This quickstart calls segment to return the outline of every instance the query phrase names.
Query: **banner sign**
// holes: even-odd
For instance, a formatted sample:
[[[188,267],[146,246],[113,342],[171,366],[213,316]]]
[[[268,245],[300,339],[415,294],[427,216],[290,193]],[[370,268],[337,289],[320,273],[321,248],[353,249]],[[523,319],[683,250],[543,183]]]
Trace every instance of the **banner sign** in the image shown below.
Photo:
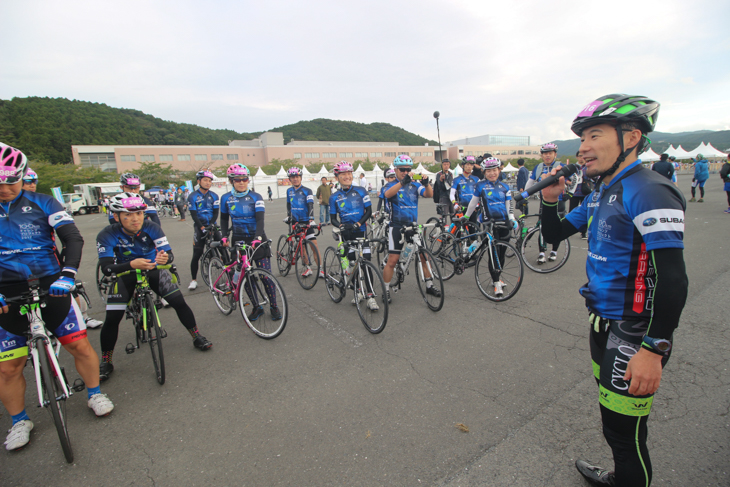
[[[64,203],[63,198],[62,191],[60,187],[53,187],[55,188],[51,188],[52,194],[56,200],[57,199],[63,206]]]

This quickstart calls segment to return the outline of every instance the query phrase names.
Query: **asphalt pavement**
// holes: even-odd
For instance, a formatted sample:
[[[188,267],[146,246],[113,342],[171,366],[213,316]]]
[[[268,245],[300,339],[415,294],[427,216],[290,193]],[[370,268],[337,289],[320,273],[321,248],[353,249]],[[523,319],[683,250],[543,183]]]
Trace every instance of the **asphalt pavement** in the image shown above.
[[[215,344],[209,352],[197,351],[172,309],[159,312],[169,336],[163,341],[168,380],[162,387],[155,381],[149,354],[144,348],[128,356],[123,347],[134,338],[131,323],[123,321],[114,357],[115,373],[101,386],[117,406],[109,417],[96,419],[86,405],[86,391],[74,395],[68,402],[69,429],[76,461],[66,464],[49,414],[37,408],[32,368],[26,368],[26,407],[35,425],[30,444],[20,452],[0,452],[0,486],[25,485],[222,485],[585,486],[572,464],[578,457],[611,466],[611,454],[601,435],[596,385],[592,377],[585,306],[577,290],[585,281],[586,242],[574,235],[569,263],[556,273],[541,276],[527,269],[521,289],[509,302],[489,303],[477,290],[472,269],[445,283],[445,307],[437,314],[425,308],[412,275],[393,298],[388,324],[380,335],[371,335],[361,324],[349,295],[339,304],[332,303],[320,281],[312,291],[303,291],[293,274],[281,278],[291,312],[283,335],[268,341],[254,336],[237,312],[221,316],[205,286],[189,292],[192,222],[163,218],[162,226],[171,243],[182,279],[183,293],[195,313],[200,331]],[[718,176],[712,175],[704,203],[687,203],[685,254],[690,283],[689,296],[649,422],[649,443],[656,486],[730,486],[730,339],[727,298],[730,287],[727,200]],[[92,297],[91,317],[104,320],[101,298],[94,293],[95,236],[107,224],[103,215],[84,215],[75,219],[87,243],[80,273]],[[274,241],[284,232],[285,202],[267,203],[266,231]],[[429,199],[420,204],[421,223],[436,212]],[[67,353],[60,353],[71,382],[78,376]],[[10,417],[0,405],[0,429],[10,428]],[[319,238],[320,250],[334,242],[329,230]],[[99,330],[89,330],[90,342],[99,350]],[[681,189],[689,196],[689,176],[680,176]]]

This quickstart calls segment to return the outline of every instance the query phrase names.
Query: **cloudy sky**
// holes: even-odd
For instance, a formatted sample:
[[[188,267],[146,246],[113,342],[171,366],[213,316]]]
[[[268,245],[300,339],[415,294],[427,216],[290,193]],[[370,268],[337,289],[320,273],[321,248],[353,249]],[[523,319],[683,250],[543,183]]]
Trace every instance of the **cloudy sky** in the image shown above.
[[[727,33],[730,2],[714,0],[609,1],[531,0],[510,2],[477,0],[263,1],[162,1],[8,0],[0,3],[3,26],[0,42],[4,68],[0,72],[0,98],[35,96],[64,97],[141,110],[163,119],[243,132],[264,130],[302,120],[325,118],[363,122],[387,122],[435,140],[436,128],[432,113],[439,109],[442,141],[487,134],[530,135],[534,143],[571,137],[570,122],[585,104],[607,93],[643,94],[662,102],[657,130],[668,132],[705,129],[730,129],[730,37]]]

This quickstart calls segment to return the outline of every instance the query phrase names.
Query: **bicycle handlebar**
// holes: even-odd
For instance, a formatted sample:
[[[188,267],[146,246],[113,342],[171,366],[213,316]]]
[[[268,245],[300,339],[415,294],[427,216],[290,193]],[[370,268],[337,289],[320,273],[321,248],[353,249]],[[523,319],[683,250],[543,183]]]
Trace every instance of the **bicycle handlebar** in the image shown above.
[[[173,264],[167,264],[163,265],[158,265],[153,269],[148,270],[138,269],[133,269],[117,274],[112,274],[110,277],[113,279],[134,273],[139,270],[144,275],[151,270],[166,270],[170,269],[174,273],[176,273],[176,266]]]

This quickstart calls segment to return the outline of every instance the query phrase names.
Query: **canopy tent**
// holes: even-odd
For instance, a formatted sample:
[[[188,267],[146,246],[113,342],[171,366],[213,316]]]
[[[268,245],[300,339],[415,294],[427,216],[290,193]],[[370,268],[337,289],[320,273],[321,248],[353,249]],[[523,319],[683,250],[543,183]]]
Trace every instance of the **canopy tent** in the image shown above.
[[[307,167],[303,165],[302,168],[302,175],[305,176],[311,176],[311,172],[307,169]]]
[[[707,143],[705,146],[705,152],[702,153],[707,157],[727,157],[727,154],[715,148],[711,143]]]
[[[640,158],[642,162],[655,162],[660,160],[660,156],[655,153],[650,147],[647,151],[639,155],[639,160]]]
[[[689,153],[679,145],[675,150],[675,157],[680,160],[689,159],[690,157]]]
[[[359,174],[364,173],[366,172],[362,166],[362,164],[360,163],[357,168],[354,172],[354,176],[357,175],[358,175],[359,178]]]
[[[507,166],[505,166],[502,170],[502,172],[515,172],[520,170],[511,165],[512,164],[508,162]]]
[[[414,172],[419,174],[426,175],[432,175],[436,173],[431,172],[424,167],[422,163],[418,163],[420,164],[414,169]]]
[[[375,174],[383,174],[384,172],[380,167],[378,164],[375,164],[372,172]]]
[[[254,177],[265,177],[267,176],[263,171],[262,167],[259,167],[257,172]]]
[[[708,154],[705,154],[706,150],[706,146],[705,146],[704,142],[701,142],[695,149],[689,152],[688,153],[689,156],[694,159],[697,155],[698,154],[703,154],[706,158]]]
[[[276,175],[279,178],[285,178],[287,177],[287,173],[283,166],[282,166]]]
[[[322,176],[326,176],[329,175],[329,171],[326,169],[325,165],[322,165],[321,169],[319,170],[317,174]]]

